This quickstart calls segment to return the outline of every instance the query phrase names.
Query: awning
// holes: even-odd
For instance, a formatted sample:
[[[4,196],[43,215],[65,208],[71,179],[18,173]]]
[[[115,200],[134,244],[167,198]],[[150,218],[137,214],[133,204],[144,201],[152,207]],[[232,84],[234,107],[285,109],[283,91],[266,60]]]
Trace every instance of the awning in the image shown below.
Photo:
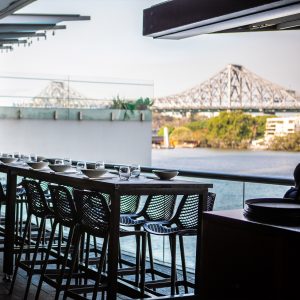
[[[66,25],[58,25],[59,23],[69,21],[75,21],[90,20],[90,16],[83,16],[76,14],[16,14],[15,11],[36,0],[26,0],[28,1],[21,0],[17,1],[5,0],[1,0],[0,5],[0,50],[4,50],[8,51],[13,50],[13,45],[18,44],[26,44],[29,39],[42,37],[46,37],[46,31],[50,30],[52,31],[66,29]]]

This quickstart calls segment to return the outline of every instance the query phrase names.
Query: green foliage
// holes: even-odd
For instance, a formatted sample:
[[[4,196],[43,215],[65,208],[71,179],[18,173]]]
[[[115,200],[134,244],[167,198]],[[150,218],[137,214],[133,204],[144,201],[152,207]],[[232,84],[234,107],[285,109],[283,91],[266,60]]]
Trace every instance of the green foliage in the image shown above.
[[[262,138],[264,134],[267,116],[260,116],[254,117],[241,111],[234,112],[221,112],[218,116],[207,119],[203,119],[185,124],[183,126],[175,128],[168,125],[169,131],[173,133],[170,137],[174,138],[179,143],[183,141],[194,141],[197,145],[205,147],[224,148],[247,148],[250,144],[252,140]],[[163,135],[163,126],[158,133],[159,135]],[[181,129],[183,128],[188,129],[188,131]],[[178,136],[182,133],[182,137]]]
[[[153,105],[153,101],[150,100],[150,98],[140,98],[135,101],[128,101],[124,99],[121,99],[118,95],[117,97],[113,99],[113,102],[110,108],[113,109],[120,109],[132,111],[135,110],[144,110],[148,109]]]
[[[253,127],[255,126],[255,122],[254,118],[250,115],[239,112],[222,112],[216,117],[212,118],[208,120],[208,144],[213,147],[228,148],[242,148],[246,147],[253,137]]]
[[[193,140],[193,136],[192,132],[189,128],[183,127],[178,127],[173,130],[173,131],[170,135],[170,139],[174,144],[179,143],[177,144],[183,143],[187,141],[191,141]]]
[[[191,129],[189,130],[195,131],[207,128],[208,122],[208,120],[206,119],[202,119],[204,120],[194,121],[189,123],[184,126],[188,128]]]
[[[151,98],[144,98],[140,97],[140,98],[136,100],[135,105],[135,109],[140,110],[144,110],[148,109],[152,106],[154,102],[149,99]]]
[[[113,99],[113,102],[110,108],[113,109],[125,109],[126,111],[127,107],[127,102],[123,99],[120,98],[119,95],[117,97]]]
[[[256,135],[255,135],[257,139],[262,138],[263,138],[265,133],[266,123],[267,118],[270,118],[270,116],[257,116],[255,117],[256,127]]]
[[[295,132],[297,133],[292,133],[287,135],[287,136],[278,137],[274,137],[270,142],[269,147],[270,150],[289,151],[300,151],[300,132]]]

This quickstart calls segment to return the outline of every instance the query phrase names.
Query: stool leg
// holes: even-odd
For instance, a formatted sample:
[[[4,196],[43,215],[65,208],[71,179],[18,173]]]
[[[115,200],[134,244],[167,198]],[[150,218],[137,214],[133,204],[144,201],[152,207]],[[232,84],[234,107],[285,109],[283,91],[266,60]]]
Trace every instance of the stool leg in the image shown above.
[[[28,275],[27,283],[25,292],[24,299],[27,299],[28,294],[32,278],[34,271],[35,263],[36,261],[39,248],[45,224],[45,220],[43,217],[40,222],[40,225],[37,238],[35,247],[34,252],[33,258],[31,262],[32,264],[30,267],[30,269]]]
[[[119,241],[119,266],[121,269],[123,264],[122,263],[122,253],[121,248],[121,244]],[[122,274],[121,277],[123,277]]]
[[[35,299],[38,300],[45,274],[48,262],[50,256],[50,252],[53,244],[53,240],[55,235],[56,225],[57,227],[57,222],[54,221],[52,229],[51,234],[49,241],[46,255],[44,264],[43,265],[41,275],[38,286],[36,294]]]
[[[22,240],[18,255],[15,265],[15,268],[11,284],[9,293],[10,295],[13,291],[14,286],[18,270],[20,261],[21,261],[22,254],[26,240],[27,235],[30,222],[31,222],[31,214],[29,214],[26,221],[24,231]],[[30,246],[30,242],[29,240],[29,244]]]
[[[150,264],[151,272],[152,280],[155,280],[154,267],[153,256],[152,247],[151,238],[150,234],[147,234],[148,240],[148,244],[149,256]]]
[[[18,236],[19,226],[19,204],[17,200],[15,206],[16,207],[15,216],[15,225],[16,223],[15,230],[15,235]]]
[[[23,214],[24,212],[23,203],[24,205],[23,201],[23,197],[21,197],[21,200],[20,207],[21,205],[20,210],[20,222],[19,233],[20,237],[22,235],[23,223]]]
[[[97,245],[97,240],[95,236],[93,238],[94,242],[94,246],[95,252],[94,250],[95,254],[95,257],[98,257],[98,252],[97,254],[98,250]]]
[[[136,236],[136,266],[135,279],[135,283],[137,287],[139,284],[139,280],[140,264],[140,258],[141,260],[140,251],[140,236],[138,233]],[[136,226],[135,229],[135,231],[138,231],[140,229],[139,226]]]
[[[98,269],[98,275],[95,281],[95,284],[93,294],[93,300],[96,300],[97,298],[98,289],[101,278],[101,273],[103,268],[104,260],[105,256],[106,256],[108,240],[108,237],[105,237],[103,242],[102,251],[100,258]]]
[[[69,234],[66,247],[65,250],[64,257],[62,262],[62,266],[58,277],[57,279],[57,283],[55,299],[57,300],[61,291],[62,282],[66,267],[68,259],[68,256],[73,238],[74,232],[74,228],[70,228]],[[79,245],[78,246],[79,248]]]
[[[141,273],[140,277],[141,277],[140,283],[140,287],[142,295],[142,296],[144,295],[145,285],[145,273],[146,255],[146,232],[141,232],[142,236],[142,247],[141,264]]]
[[[183,236],[181,235],[179,235],[180,250],[181,254],[182,270],[183,274],[184,286],[185,293],[188,293],[187,276],[186,268],[185,255],[184,249]]]
[[[82,234],[82,233],[78,231],[79,232],[73,233],[77,235],[73,241],[74,243],[74,247],[72,255],[72,259],[70,267],[70,272],[68,277],[67,280],[64,292],[63,299],[63,300],[67,299],[67,292],[69,288],[71,283],[72,275],[74,272],[76,266],[78,253],[79,251],[80,245],[80,241]]]
[[[86,242],[85,255],[85,270],[88,270],[89,264],[90,245],[90,234],[87,234]],[[86,275],[84,279],[84,283],[86,286],[88,282],[88,278],[87,273],[86,271]],[[88,295],[84,294],[85,297]],[[83,248],[82,251],[84,250]]]
[[[170,235],[171,256],[171,294],[172,296],[175,295],[176,277],[176,235]]]

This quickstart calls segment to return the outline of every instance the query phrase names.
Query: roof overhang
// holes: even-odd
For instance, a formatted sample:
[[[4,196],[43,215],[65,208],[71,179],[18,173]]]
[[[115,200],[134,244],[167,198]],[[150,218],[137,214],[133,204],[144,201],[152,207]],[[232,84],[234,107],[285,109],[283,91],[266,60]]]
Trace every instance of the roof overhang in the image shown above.
[[[0,3],[0,19],[9,15],[20,9],[25,6],[37,0],[1,0]]]
[[[0,50],[12,50],[12,44],[26,44],[27,39],[38,38],[46,35],[47,30],[55,31],[56,30],[66,29],[66,25],[57,25],[62,22],[90,20],[90,16],[83,16],[76,14],[16,14],[15,11],[36,0],[0,0]]]
[[[144,14],[143,35],[155,38],[174,39],[179,39],[209,33],[240,32],[271,31],[300,29],[300,0],[245,0],[241,1],[233,0],[171,0],[156,5],[144,10]]]

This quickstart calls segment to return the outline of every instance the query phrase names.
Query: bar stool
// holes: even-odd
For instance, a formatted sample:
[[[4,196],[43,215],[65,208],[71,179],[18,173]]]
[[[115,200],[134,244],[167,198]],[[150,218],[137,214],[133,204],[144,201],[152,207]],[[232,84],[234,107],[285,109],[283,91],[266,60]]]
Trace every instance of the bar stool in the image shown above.
[[[62,282],[66,272],[66,268],[68,265],[68,258],[70,250],[73,246],[72,247],[72,242],[74,238],[75,231],[78,225],[77,213],[74,201],[69,188],[62,186],[49,185],[50,192],[53,206],[54,220],[50,237],[46,254],[45,261],[43,265],[40,279],[35,299],[38,299],[39,297],[43,282],[45,282],[56,289],[55,299],[58,299],[61,291],[63,289]],[[57,269],[47,269],[48,265],[56,262],[54,261],[49,260],[55,236],[57,225],[61,227],[68,228],[69,230],[68,236],[64,251],[64,255],[62,259],[59,259],[56,263],[57,265]],[[61,244],[58,244],[58,257],[60,257],[61,249]],[[60,264],[62,266],[59,268]]]
[[[17,237],[22,234],[23,226],[22,215],[23,217],[23,204],[26,203],[26,194],[25,190],[21,185],[17,186],[16,197],[16,214],[15,212],[16,220],[16,224],[15,228],[16,236]],[[2,210],[2,206],[6,206],[6,196],[5,191],[6,187],[4,184],[4,187],[0,181],[0,235],[4,236],[4,228],[5,218],[2,218],[2,213],[1,215]]]
[[[126,227],[133,227],[137,231],[141,231],[143,225],[148,222],[159,221],[168,221],[172,217],[176,200],[176,195],[149,195],[142,209],[138,212],[133,213],[129,214],[122,214],[120,217],[120,225]],[[150,264],[150,268],[145,271],[150,272],[153,280],[155,279],[155,274],[159,273],[155,270],[154,265],[152,247],[151,239],[150,235],[147,235],[148,243],[148,248]]]
[[[25,189],[27,198],[28,206],[27,219],[25,224],[23,236],[15,266],[15,269],[10,289],[10,295],[13,291],[15,282],[18,271],[18,267],[24,269],[28,274],[28,278],[25,292],[24,299],[27,299],[32,277],[34,273],[39,273],[40,270],[35,269],[35,265],[38,263],[37,256],[39,252],[43,252],[46,250],[44,248],[40,248],[40,245],[44,230],[46,220],[50,219],[54,217],[53,213],[49,208],[43,192],[38,182],[31,180],[23,180],[23,185]],[[40,218],[40,222],[34,248],[32,252],[30,245],[32,242],[30,235],[30,227],[32,215],[33,216]],[[33,252],[33,255],[32,259],[26,260],[21,261],[22,254],[27,253]],[[28,241],[29,249],[24,249],[27,240]],[[29,238],[27,239],[27,234]]]
[[[98,291],[102,291],[103,294],[107,289],[107,283],[103,281],[101,277],[104,266],[106,253],[109,240],[109,233],[110,211],[107,200],[101,193],[86,191],[74,190],[74,198],[77,209],[78,219],[80,222],[77,239],[74,244],[75,244],[74,254],[72,260],[72,271],[69,276],[64,293],[64,300],[68,297],[76,299],[80,298],[79,294],[86,294],[91,293],[93,294],[92,298],[93,300],[97,298]],[[88,235],[103,239],[101,254],[98,263],[97,273],[94,277],[95,283],[93,286],[87,285],[80,287],[70,287],[71,281],[71,274],[75,271],[76,262],[79,251],[80,239],[83,239],[84,234],[88,234]],[[126,231],[120,230],[120,237],[132,235],[138,235],[142,237],[142,252],[145,253],[146,241],[145,236],[145,232]],[[143,294],[143,292],[145,269],[144,263],[141,266],[141,281],[140,285]],[[85,265],[89,264],[89,258],[86,257]],[[145,257],[143,257],[137,261],[145,261]]]
[[[191,195],[187,196],[184,196],[181,201],[173,218],[167,222],[148,222],[144,224],[144,230],[150,234],[165,236],[169,236],[170,240],[171,258],[171,279],[147,282],[144,285],[154,288],[158,288],[167,286],[171,286],[171,295],[175,295],[175,288],[177,288],[179,284],[183,285],[186,293],[188,293],[188,286],[194,287],[193,283],[188,282],[187,277],[184,249],[183,236],[193,236],[197,235],[198,219],[199,195]],[[183,281],[180,282],[176,280],[176,237],[178,234],[179,240],[182,267],[183,277]],[[216,194],[212,193],[208,193],[206,211],[211,211],[214,205]]]
[[[5,231],[3,226],[1,226],[4,222],[4,220],[2,220],[2,216],[1,209],[3,204],[6,204],[6,198],[3,187],[1,181],[0,183],[0,235],[3,236],[4,236],[4,231]]]

